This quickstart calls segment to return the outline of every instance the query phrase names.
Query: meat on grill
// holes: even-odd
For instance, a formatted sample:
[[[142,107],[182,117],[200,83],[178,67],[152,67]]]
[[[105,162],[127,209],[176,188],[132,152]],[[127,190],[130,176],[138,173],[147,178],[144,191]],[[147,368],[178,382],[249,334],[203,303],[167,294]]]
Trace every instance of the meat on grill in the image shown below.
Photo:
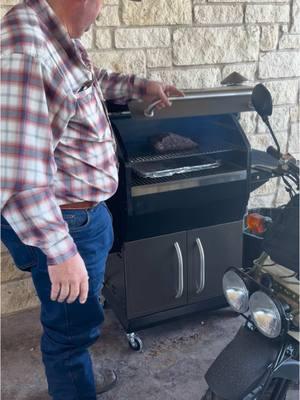
[[[156,152],[163,153],[177,151],[191,150],[197,148],[198,144],[189,138],[177,134],[171,133],[164,133],[151,137],[151,141],[152,145]]]

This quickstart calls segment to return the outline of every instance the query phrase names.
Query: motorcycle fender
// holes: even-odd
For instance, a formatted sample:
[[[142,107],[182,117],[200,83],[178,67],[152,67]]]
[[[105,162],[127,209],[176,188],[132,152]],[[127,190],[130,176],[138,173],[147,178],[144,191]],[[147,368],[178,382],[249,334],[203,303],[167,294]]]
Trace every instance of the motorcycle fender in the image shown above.
[[[255,331],[254,332],[243,326],[231,342],[224,349],[210,367],[205,376],[207,383],[212,391],[218,396],[225,400],[239,400],[245,397],[249,391],[253,390],[254,385],[264,381],[267,369],[275,360],[281,345],[277,340],[272,340]]]
[[[289,380],[297,384],[299,384],[299,368],[300,364],[298,360],[295,360],[291,359],[286,361],[285,361],[278,366],[274,372],[272,376],[274,378],[280,378],[284,379]]]

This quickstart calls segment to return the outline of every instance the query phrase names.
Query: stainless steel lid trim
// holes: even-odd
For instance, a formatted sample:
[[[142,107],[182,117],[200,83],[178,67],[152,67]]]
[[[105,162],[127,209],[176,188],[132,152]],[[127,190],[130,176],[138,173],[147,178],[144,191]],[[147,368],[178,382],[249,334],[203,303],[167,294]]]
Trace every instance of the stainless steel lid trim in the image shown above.
[[[247,89],[243,90],[239,90],[239,91],[234,90],[230,91],[214,92],[208,92],[200,93],[192,95],[193,94],[187,94],[183,97],[169,97],[169,101],[172,103],[175,102],[179,102],[191,100],[196,100],[214,98],[220,98],[235,97],[243,95],[251,96],[252,92],[252,89]],[[144,112],[144,116],[150,118],[154,116],[156,106],[162,101],[160,100],[156,100],[156,101],[152,103],[147,107],[145,108]]]
[[[251,101],[251,96],[253,88],[248,86],[232,86],[228,87],[213,88],[202,90],[190,90],[184,91],[185,97],[170,97],[169,99],[173,105],[158,111],[156,107],[160,100],[157,100],[151,104],[141,101],[134,100],[128,104],[132,118],[143,119],[159,119],[198,115],[213,115],[247,111],[252,111],[253,107]]]

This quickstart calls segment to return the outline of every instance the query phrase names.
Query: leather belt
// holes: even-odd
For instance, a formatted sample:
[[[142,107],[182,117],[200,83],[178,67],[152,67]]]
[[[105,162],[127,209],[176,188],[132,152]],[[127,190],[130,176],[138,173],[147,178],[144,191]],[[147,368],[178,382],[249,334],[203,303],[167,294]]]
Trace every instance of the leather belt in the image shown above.
[[[77,202],[66,204],[60,205],[60,208],[64,210],[79,209],[86,209],[94,207],[99,203],[88,201],[84,201],[82,202]]]

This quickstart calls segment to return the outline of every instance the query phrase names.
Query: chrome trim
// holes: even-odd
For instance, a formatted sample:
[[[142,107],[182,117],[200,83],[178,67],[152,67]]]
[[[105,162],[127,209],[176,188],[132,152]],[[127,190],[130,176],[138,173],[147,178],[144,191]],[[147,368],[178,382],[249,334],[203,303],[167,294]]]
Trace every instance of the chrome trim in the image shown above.
[[[234,91],[230,92],[230,91],[223,92],[209,93],[208,92],[201,94],[202,93],[195,95],[187,95],[183,97],[169,97],[169,101],[172,103],[173,102],[177,102],[191,100],[196,100],[212,98],[218,98],[237,97],[242,95],[246,95],[250,96],[252,94],[252,90],[246,89],[243,91],[238,91],[240,92]],[[148,118],[150,118],[154,117],[154,112],[156,107],[160,102],[161,104],[161,100],[156,100],[156,101],[149,105],[144,111],[144,116]],[[251,103],[249,103],[250,107]]]
[[[206,277],[205,270],[205,255],[203,246],[201,241],[199,237],[198,239],[197,237],[196,242],[199,253],[200,258],[199,267],[200,276],[199,285],[197,285],[197,287],[196,294],[200,294],[203,290],[205,286]]]
[[[176,250],[178,261],[178,267],[179,277],[178,288],[177,293],[175,297],[177,299],[181,297],[183,293],[183,289],[184,281],[183,283],[184,278],[183,273],[183,259],[179,243],[175,241],[174,246]]]
[[[131,112],[129,111],[124,111],[120,112],[108,112],[109,117],[115,117],[130,116],[131,114]]]
[[[211,185],[212,184],[217,184],[225,182],[232,182],[246,179],[247,175],[246,169],[241,171],[236,171],[218,174],[216,175],[210,175],[190,178],[178,180],[171,180],[166,182],[135,186],[131,187],[131,193],[132,197],[136,197],[153,194],[156,194],[170,191],[181,190],[198,187]]]

